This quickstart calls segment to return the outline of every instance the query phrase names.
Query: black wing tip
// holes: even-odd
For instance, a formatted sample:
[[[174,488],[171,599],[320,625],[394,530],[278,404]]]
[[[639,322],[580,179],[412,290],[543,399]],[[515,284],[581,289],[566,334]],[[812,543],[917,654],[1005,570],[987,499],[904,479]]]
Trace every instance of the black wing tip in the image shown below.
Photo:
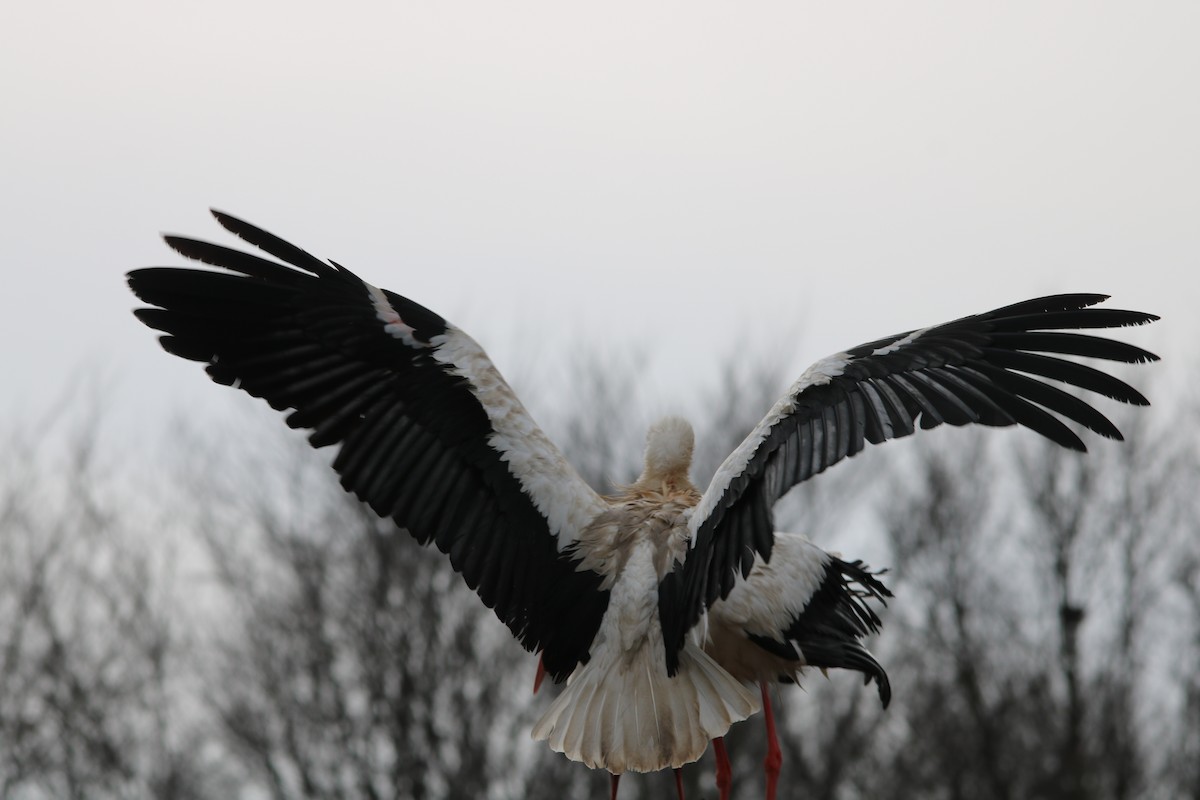
[[[1161,320],[1160,316],[1152,313],[1122,309],[1098,309],[1095,311],[1104,311],[1111,315],[1119,315],[1120,319],[1114,324],[1106,327],[1122,328],[1127,327],[1136,327],[1152,323]]]
[[[1092,309],[1092,307],[1111,299],[1111,295],[1100,293],[1063,293],[1043,296],[1022,301],[995,309],[983,315],[994,319],[1078,311],[1088,314],[1101,313],[1116,320],[1101,326],[1108,328],[1138,326],[1158,321],[1161,317],[1153,313],[1120,309]]]
[[[1159,315],[1147,312],[1140,312],[1130,311],[1129,314],[1141,318],[1131,323],[1133,325],[1138,325],[1147,324],[1161,320]]]
[[[129,288],[137,297],[142,298],[140,288],[145,280],[148,272],[154,268],[143,267],[131,270],[125,274],[126,283]]]
[[[210,207],[209,212],[223,228],[241,238],[246,238],[241,231],[257,230],[256,227],[234,215],[216,208]]]
[[[1153,363],[1161,361],[1161,357],[1154,353],[1139,348],[1140,352],[1132,353],[1128,358],[1117,358],[1115,357],[1108,360],[1131,364],[1142,364]]]
[[[233,234],[238,238],[258,248],[263,249],[262,240],[266,238],[275,238],[273,235],[238,217],[218,209],[210,207],[209,212],[225,230]]]
[[[986,315],[998,317],[1079,310],[1099,304],[1109,299],[1111,295],[1096,293],[1061,293],[1032,298],[995,309]]]
[[[140,322],[153,329],[159,330],[162,323],[161,317],[163,309],[159,308],[143,307],[132,310],[134,315]]]
[[[1069,450],[1083,454],[1087,453],[1088,449],[1085,443],[1076,436],[1073,441],[1067,440],[1060,441],[1058,440],[1052,440]]]
[[[215,208],[209,208],[210,212],[222,227],[240,239],[294,267],[320,277],[332,277],[341,274],[351,274],[347,270],[333,267],[300,247],[238,217]]]
[[[185,236],[173,234],[162,234],[163,241],[175,252],[189,259],[214,266],[223,266],[213,258],[212,251],[213,245],[202,241]]]
[[[1082,309],[1099,304],[1111,299],[1111,295],[1100,293],[1068,293],[1064,294],[1052,295],[1043,299],[1052,302],[1059,301],[1065,304],[1070,308]]]
[[[889,679],[885,671],[881,667],[878,673],[866,676],[868,682],[873,679],[876,681],[879,695],[883,709],[887,709],[891,703],[892,695],[892,691]]]
[[[258,230],[255,226],[229,213],[216,208],[209,207],[209,212],[223,228],[244,240],[249,240],[245,234]],[[196,241],[184,236],[162,233],[163,239],[174,248],[173,242],[184,241]]]
[[[893,598],[893,594],[879,577],[888,574],[888,568],[873,570],[861,558],[850,562],[831,554],[830,561],[833,572],[842,576],[852,582],[858,583],[862,590],[886,606],[886,598]]]

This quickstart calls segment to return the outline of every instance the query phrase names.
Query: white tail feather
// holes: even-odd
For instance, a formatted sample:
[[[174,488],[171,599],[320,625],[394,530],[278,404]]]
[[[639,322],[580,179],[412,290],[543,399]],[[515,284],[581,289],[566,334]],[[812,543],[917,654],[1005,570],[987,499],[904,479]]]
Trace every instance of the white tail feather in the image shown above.
[[[680,669],[674,677],[667,677],[661,648],[649,647],[605,659],[602,651],[572,675],[567,687],[532,729],[534,740],[547,740],[551,748],[573,760],[617,774],[627,771],[646,772],[678,767],[699,759],[712,739],[725,735],[731,725],[759,711],[759,698],[722,669],[700,649],[688,643],[680,655]]]

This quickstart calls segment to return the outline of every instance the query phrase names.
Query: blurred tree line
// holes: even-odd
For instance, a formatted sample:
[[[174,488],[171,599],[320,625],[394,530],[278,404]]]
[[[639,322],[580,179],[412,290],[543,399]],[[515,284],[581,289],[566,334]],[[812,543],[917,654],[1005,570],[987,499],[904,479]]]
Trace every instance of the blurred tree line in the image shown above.
[[[426,550],[342,492],[326,462],[269,412],[250,413],[217,431],[173,426],[174,460],[151,480],[131,479],[125,456],[102,443],[103,413],[11,428],[0,457],[0,798],[499,798],[606,797],[608,779],[529,741],[528,730],[550,698],[531,694],[535,664],[433,549]],[[852,675],[811,676],[804,686],[777,689],[784,753],[781,798],[1200,798],[1200,449],[1200,414],[1159,399],[1150,411],[1114,414],[1128,441],[1118,445],[1087,437],[1092,452],[1082,457],[1053,448],[1027,433],[940,429],[876,449],[797,489],[778,509],[780,528],[804,531],[825,547],[886,567],[895,598],[873,648],[891,675],[896,698],[886,712]],[[589,481],[601,491],[636,477],[648,409],[638,367],[593,357],[573,366],[543,424]],[[695,476],[701,486],[787,384],[786,376],[732,360],[691,415],[699,436]],[[736,726],[728,738],[737,798],[762,797],[765,745],[760,716]],[[674,792],[670,774],[630,777],[621,786],[627,800]],[[711,756],[684,770],[690,797],[716,797]]]

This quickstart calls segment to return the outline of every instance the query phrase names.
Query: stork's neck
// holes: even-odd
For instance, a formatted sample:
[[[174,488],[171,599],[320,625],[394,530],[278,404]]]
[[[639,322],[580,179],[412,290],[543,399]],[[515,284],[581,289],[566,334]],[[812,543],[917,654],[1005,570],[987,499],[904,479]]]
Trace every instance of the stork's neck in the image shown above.
[[[647,434],[644,469],[635,486],[639,488],[654,489],[662,486],[674,489],[694,489],[688,476],[694,449],[694,434],[691,425],[681,417],[665,417],[650,427]]]

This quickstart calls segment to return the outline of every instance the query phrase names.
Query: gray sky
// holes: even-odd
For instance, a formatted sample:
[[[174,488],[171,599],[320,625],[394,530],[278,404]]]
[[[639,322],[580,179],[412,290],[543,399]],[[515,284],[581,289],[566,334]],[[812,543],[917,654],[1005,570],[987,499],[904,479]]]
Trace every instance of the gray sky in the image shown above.
[[[1096,291],[1114,294],[1115,305],[1160,313],[1166,322],[1125,337],[1178,358],[1195,352],[1200,246],[1200,3],[1185,2],[625,3],[114,2],[9,3],[0,22],[0,241],[4,249],[4,374],[0,414],[27,419],[74,372],[96,370],[127,419],[143,420],[224,402],[194,366],[166,357],[133,317],[123,274],[129,267],[180,263],[156,237],[163,230],[230,242],[205,212],[210,205],[232,212],[440,312],[476,336],[508,373],[553,372],[573,342],[620,352],[644,341],[660,376],[649,392],[669,406],[713,382],[705,369],[736,348],[787,362],[796,374],[818,357],[867,340],[1054,291]]]

